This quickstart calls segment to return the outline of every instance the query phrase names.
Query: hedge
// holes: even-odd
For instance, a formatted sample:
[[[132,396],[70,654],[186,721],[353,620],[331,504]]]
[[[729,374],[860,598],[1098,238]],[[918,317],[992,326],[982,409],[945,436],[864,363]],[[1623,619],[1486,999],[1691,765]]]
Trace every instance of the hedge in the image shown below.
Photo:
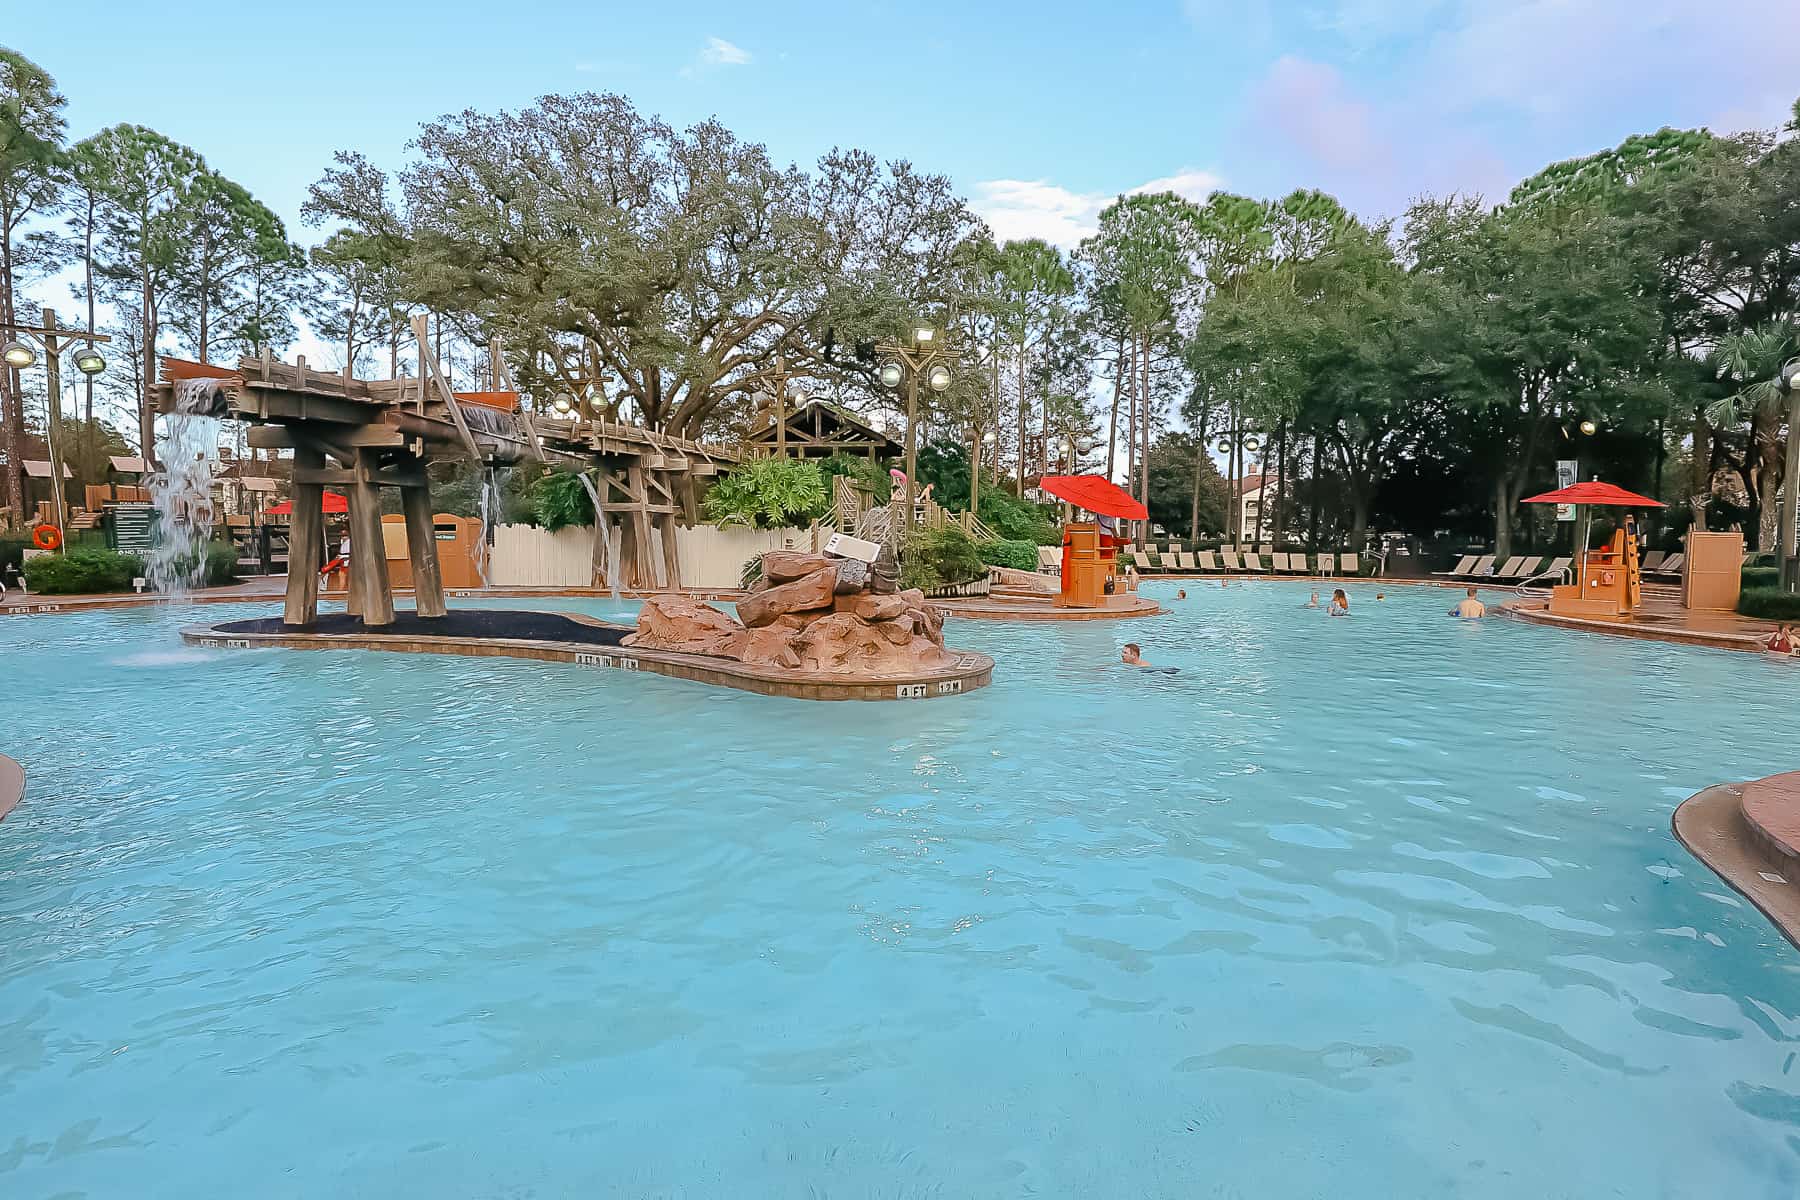
[[[998,539],[979,543],[976,548],[982,562],[989,565],[1024,571],[1034,571],[1038,569],[1038,546],[1034,542],[1015,539]]]
[[[24,562],[24,576],[29,591],[41,594],[94,594],[132,591],[134,579],[145,575],[145,562],[140,556],[95,548],[80,548],[57,554],[40,555]],[[236,580],[237,556],[233,547],[213,541],[206,547],[206,566],[201,586],[223,586]]]
[[[144,563],[138,556],[106,550],[82,549],[59,554],[44,554],[25,561],[23,570],[29,591],[41,594],[80,594],[130,591],[134,578],[143,575]]]
[[[916,531],[909,536],[901,555],[901,583],[903,588],[916,588],[928,592],[940,587],[968,582],[982,577],[986,572],[986,564],[981,559],[972,539],[958,527],[947,525],[941,528]]]
[[[1758,587],[1744,590],[1741,594],[1738,606],[1739,613],[1755,618],[1780,621],[1800,621],[1800,593],[1787,592],[1775,587]]]
[[[1748,566],[1741,569],[1741,588],[1745,590],[1778,588],[1780,581],[1780,569],[1776,567],[1764,567]]]

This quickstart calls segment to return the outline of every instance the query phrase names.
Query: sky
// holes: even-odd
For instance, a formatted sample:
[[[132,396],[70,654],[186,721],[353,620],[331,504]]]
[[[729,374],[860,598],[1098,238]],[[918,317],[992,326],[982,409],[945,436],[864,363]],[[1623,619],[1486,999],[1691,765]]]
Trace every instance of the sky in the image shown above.
[[[1493,200],[1549,162],[1592,152],[1665,125],[1731,130],[1779,125],[1800,93],[1800,0],[1175,0],[772,3],[462,3],[223,2],[23,4],[12,0],[0,38],[53,73],[67,97],[72,138],[122,120],[150,126],[194,148],[282,215],[303,243],[324,235],[301,224],[300,204],[337,149],[354,149],[397,169],[419,124],[447,112],[521,107],[544,93],[610,89],[678,125],[716,116],[741,137],[766,143],[778,159],[806,164],[837,145],[947,173],[1002,239],[1037,235],[1068,247],[1093,230],[1098,211],[1120,192],[1170,188],[1198,198],[1218,187],[1266,198],[1303,186],[1327,189],[1364,216],[1394,215],[1418,194],[1479,193]]]

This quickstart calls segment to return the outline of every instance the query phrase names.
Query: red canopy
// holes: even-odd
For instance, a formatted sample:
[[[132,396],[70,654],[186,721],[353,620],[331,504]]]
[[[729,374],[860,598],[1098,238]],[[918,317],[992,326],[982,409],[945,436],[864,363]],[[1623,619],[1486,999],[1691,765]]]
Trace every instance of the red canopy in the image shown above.
[[[326,490],[323,494],[322,512],[329,514],[344,514],[349,510],[345,496]],[[267,515],[290,515],[293,511],[292,501],[285,501],[266,510]]]
[[[1618,506],[1623,507],[1666,507],[1661,502],[1600,481],[1595,480],[1581,483],[1525,499],[1522,503]]]
[[[1043,490],[1089,512],[1130,520],[1148,520],[1147,508],[1108,479],[1097,475],[1081,475],[1071,476],[1045,475],[1038,483]]]

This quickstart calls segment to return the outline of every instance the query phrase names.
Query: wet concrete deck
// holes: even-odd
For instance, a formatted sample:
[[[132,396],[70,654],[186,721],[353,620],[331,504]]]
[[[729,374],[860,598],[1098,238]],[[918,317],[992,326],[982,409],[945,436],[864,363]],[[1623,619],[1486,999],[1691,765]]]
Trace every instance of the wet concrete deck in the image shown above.
[[[1692,611],[1681,606],[1678,595],[1664,592],[1648,593],[1633,618],[1614,621],[1564,617],[1549,613],[1547,596],[1529,596],[1507,601],[1500,607],[1505,615],[1539,624],[1551,625],[1578,631],[1761,653],[1775,623],[1721,611]]]

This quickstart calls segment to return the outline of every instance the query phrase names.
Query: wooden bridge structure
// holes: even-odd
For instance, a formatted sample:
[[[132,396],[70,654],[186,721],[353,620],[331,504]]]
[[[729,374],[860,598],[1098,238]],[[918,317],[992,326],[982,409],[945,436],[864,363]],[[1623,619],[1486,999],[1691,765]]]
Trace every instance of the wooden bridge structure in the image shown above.
[[[399,489],[418,616],[441,617],[447,610],[435,542],[428,465],[441,460],[465,460],[493,469],[535,461],[584,475],[596,506],[596,565],[610,524],[617,518],[622,531],[616,584],[631,588],[681,587],[675,527],[699,520],[700,480],[737,461],[737,451],[665,435],[636,425],[587,419],[550,417],[525,411],[496,342],[490,345],[491,391],[456,393],[432,353],[423,316],[413,322],[421,363],[420,376],[369,380],[263,356],[242,358],[235,368],[164,358],[151,400],[162,413],[177,412],[179,380],[214,379],[209,415],[248,422],[247,443],[258,448],[293,452],[293,506],[284,623],[301,628],[315,623],[324,543],[324,488],[341,488],[348,502],[350,557],[348,607],[369,627],[393,624],[394,609],[382,531],[381,488]]]

